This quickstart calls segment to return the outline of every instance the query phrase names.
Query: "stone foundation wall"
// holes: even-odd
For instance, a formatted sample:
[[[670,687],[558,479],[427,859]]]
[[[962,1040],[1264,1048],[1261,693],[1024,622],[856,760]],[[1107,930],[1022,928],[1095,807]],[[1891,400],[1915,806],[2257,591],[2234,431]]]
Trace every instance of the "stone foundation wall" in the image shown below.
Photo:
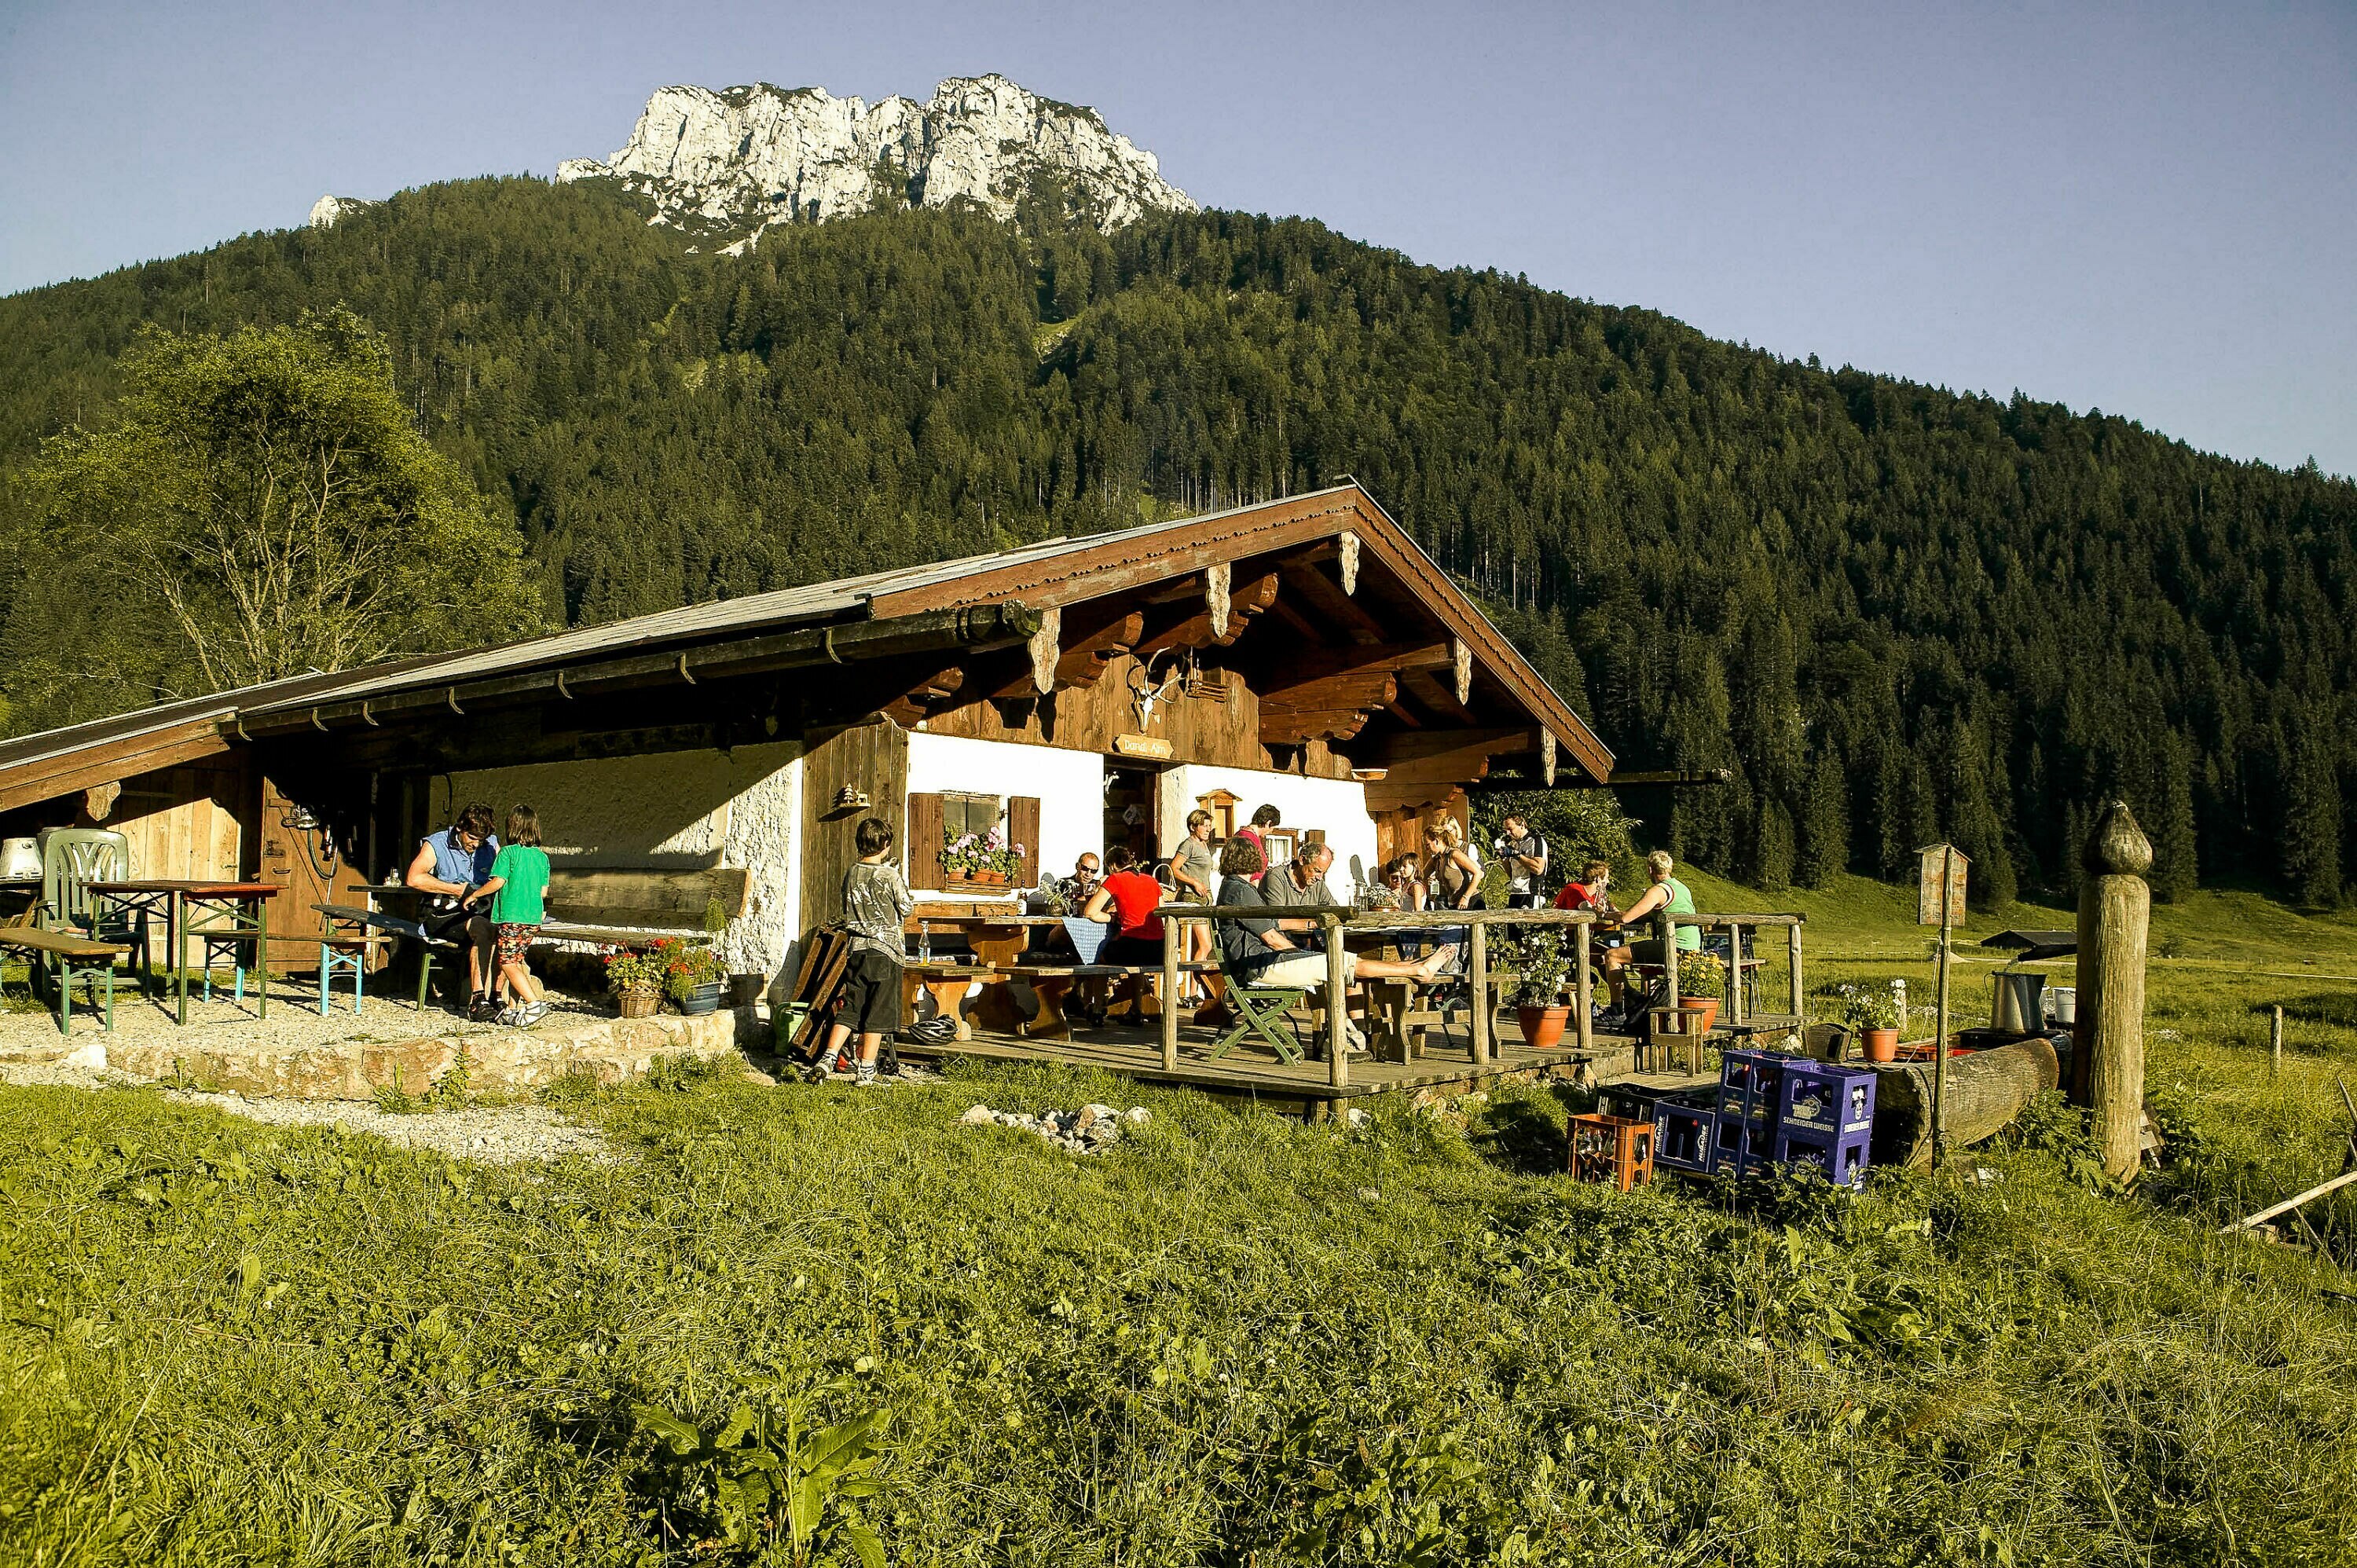
[[[161,1079],[178,1077],[245,1096],[316,1100],[370,1100],[382,1087],[421,1093],[457,1061],[462,1042],[469,1055],[473,1086],[481,1090],[525,1090],[550,1083],[572,1072],[587,1070],[608,1084],[641,1077],[656,1058],[683,1053],[708,1059],[736,1057],[740,1044],[766,1051],[770,1027],[757,1008],[742,1008],[695,1017],[665,1015],[637,1020],[612,1018],[562,1021],[562,1015],[533,1029],[486,1028],[390,1041],[357,1040],[311,1047],[253,1045],[198,1047],[173,1041],[106,1043],[106,1065],[135,1077]]]

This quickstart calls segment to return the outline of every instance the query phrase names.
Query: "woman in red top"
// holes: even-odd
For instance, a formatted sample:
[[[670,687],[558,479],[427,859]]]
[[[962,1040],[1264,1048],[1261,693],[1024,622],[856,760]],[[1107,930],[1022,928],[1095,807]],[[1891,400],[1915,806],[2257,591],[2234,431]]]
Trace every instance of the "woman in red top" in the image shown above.
[[[1082,918],[1108,923],[1112,929],[1096,961],[1108,964],[1159,964],[1163,955],[1163,925],[1156,914],[1166,891],[1157,878],[1135,869],[1135,855],[1126,845],[1117,844],[1106,853],[1107,875],[1080,912]]]

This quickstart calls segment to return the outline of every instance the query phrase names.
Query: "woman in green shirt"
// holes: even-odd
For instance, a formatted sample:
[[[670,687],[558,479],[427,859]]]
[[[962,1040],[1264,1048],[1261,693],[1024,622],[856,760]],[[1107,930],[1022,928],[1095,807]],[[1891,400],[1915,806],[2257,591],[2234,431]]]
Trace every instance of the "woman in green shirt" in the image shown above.
[[[1664,908],[1674,916],[1696,914],[1694,898],[1686,885],[1673,875],[1674,859],[1667,852],[1654,851],[1647,858],[1651,886],[1617,918],[1620,929],[1635,929]],[[1603,955],[1606,980],[1612,996],[1613,1009],[1603,1021],[1607,1027],[1617,1027],[1628,1020],[1625,969],[1630,963],[1661,965],[1667,961],[1659,937],[1645,937],[1620,948],[1607,949]],[[1674,944],[1682,952],[1700,950],[1701,930],[1693,925],[1674,925]]]
[[[544,919],[544,896],[551,870],[533,809],[520,804],[509,812],[504,842],[490,868],[490,875],[469,901],[490,900],[495,940],[498,993],[511,1002],[498,1016],[500,1023],[522,1026],[538,1023],[549,1011],[544,990],[528,968],[529,949]]]

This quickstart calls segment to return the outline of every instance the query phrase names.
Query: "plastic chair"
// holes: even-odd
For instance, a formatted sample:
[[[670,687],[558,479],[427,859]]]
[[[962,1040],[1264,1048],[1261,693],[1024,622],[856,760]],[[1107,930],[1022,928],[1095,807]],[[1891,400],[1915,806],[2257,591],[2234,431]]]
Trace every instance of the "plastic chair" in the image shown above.
[[[128,839],[118,832],[90,829],[58,829],[42,835],[43,883],[43,922],[50,928],[87,936],[92,940],[128,946],[139,972],[145,973],[149,960],[149,923],[145,910],[131,911],[102,902],[87,889],[91,883],[125,880],[130,875]]]

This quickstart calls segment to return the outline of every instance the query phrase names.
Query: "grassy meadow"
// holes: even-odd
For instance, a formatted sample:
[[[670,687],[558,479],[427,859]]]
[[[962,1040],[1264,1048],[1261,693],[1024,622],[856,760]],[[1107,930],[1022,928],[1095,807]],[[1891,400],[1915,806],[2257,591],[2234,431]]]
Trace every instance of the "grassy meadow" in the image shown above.
[[[397,1149],[361,1134],[266,1128],[133,1090],[0,1089],[0,1554],[5,1563],[2343,1563],[2357,1558],[2357,1288],[2330,1255],[2351,1256],[2357,1208],[2315,1205],[2316,1250],[2216,1238],[2219,1220],[2337,1172],[2348,1124],[2333,1080],[2357,1069],[2357,923],[2209,893],[2157,913],[2149,1077],[2174,1158],[2124,1194],[2091,1176],[2072,1115],[2050,1105],[1939,1176],[1883,1174],[1857,1199],[1793,1182],[1737,1190],[1667,1181],[1623,1197],[1555,1175],[1566,1097],[1509,1090],[1455,1117],[1385,1111],[1367,1128],[1300,1123],[1072,1072],[994,1069],[932,1089],[874,1092],[689,1078],[560,1097],[624,1156],[502,1169]],[[1928,1004],[1932,966],[1907,893],[1857,882],[1772,901],[1809,912],[1811,986],[1901,973]],[[974,1100],[1013,1109],[1144,1103],[1154,1119],[1105,1155],[1076,1160],[1018,1131],[956,1124]],[[1988,965],[1960,965],[1959,1016],[1986,1010]],[[2266,1007],[2292,1016],[2284,1072],[2268,1073]],[[1762,907],[1764,897],[1697,876],[1704,908]],[[2017,908],[1970,930],[2069,922],[2063,912]]]

